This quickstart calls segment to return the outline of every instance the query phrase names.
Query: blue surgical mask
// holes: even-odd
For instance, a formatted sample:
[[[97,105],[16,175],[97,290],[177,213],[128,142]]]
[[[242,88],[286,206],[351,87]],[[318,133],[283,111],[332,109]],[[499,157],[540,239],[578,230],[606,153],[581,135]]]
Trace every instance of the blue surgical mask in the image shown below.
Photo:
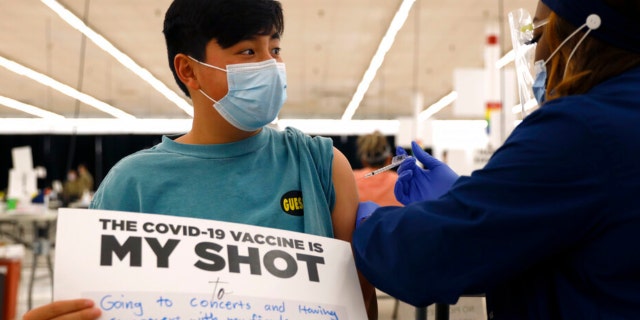
[[[545,100],[546,93],[547,75],[546,65],[544,60],[539,60],[534,64],[535,78],[532,87],[533,94],[539,106],[541,106]]]
[[[221,68],[198,61],[190,57],[193,60],[205,66],[227,72],[228,92],[223,98],[217,101],[210,97],[200,89],[200,92],[213,102],[213,106],[223,118],[235,127],[244,131],[255,131],[265,126],[275,120],[283,105],[286,100],[286,71],[284,63],[279,63],[274,59],[267,60],[255,63],[247,63],[227,65],[226,70]]]

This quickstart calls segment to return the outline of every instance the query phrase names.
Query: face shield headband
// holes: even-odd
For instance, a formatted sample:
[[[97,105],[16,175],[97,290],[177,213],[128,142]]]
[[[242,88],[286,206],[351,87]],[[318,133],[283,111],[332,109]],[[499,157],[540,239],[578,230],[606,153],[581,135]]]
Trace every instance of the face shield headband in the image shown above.
[[[602,21],[602,26],[592,32],[592,36],[604,42],[616,47],[633,52],[640,53],[640,19],[622,13],[609,6],[602,0],[543,0],[541,1],[559,16],[575,26],[579,26],[592,14],[597,14]],[[638,0],[629,0],[632,2]]]

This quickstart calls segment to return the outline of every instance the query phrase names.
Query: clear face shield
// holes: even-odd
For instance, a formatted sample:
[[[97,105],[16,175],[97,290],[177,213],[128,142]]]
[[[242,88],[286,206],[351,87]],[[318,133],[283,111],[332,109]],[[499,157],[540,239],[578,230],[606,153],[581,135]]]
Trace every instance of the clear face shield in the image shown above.
[[[534,62],[536,47],[536,41],[534,41],[534,30],[548,23],[547,19],[534,23],[531,14],[527,11],[523,9],[517,9],[508,14],[514,57],[514,62],[517,76],[519,99],[522,111],[525,116],[527,110],[536,107],[538,104],[532,89],[537,71],[536,69],[544,66]]]
[[[534,30],[547,24],[549,20],[548,18],[534,23],[530,13],[523,9],[518,9],[508,13],[517,77],[520,102],[523,115],[526,115],[526,111],[537,106],[539,101],[543,101],[546,82],[546,64],[558,51],[568,41],[582,30],[587,29],[575,46],[567,59],[565,67],[565,73],[570,61],[577,49],[589,34],[590,32],[600,27],[601,20],[598,14],[590,14],[586,19],[585,23],[579,27],[565,39],[545,60],[535,61],[535,53],[538,39],[534,39]],[[537,79],[538,74],[543,76]]]

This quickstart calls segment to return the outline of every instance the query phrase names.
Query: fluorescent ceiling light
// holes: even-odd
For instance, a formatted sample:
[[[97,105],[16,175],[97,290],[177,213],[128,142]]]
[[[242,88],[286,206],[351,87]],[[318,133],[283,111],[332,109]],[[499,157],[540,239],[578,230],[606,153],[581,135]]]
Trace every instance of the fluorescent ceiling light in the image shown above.
[[[51,119],[29,118],[0,118],[0,134],[118,134],[175,134],[186,133],[191,129],[192,119],[122,119],[100,118],[63,118]],[[279,119],[278,128],[295,127],[308,134],[317,135],[360,135],[378,130],[387,135],[393,135],[398,133],[400,125],[398,120],[353,120],[349,121],[322,119]]]
[[[376,52],[373,57],[368,68],[365,73],[345,111],[342,117],[342,120],[350,120],[354,115],[377,72],[384,60],[386,54],[394,42],[396,34],[401,28],[405,22],[415,0],[403,0],[403,1],[395,15],[385,35],[381,41]]]
[[[458,94],[456,91],[452,91],[420,113],[418,117],[419,121],[424,121],[426,120],[453,102],[458,98]]]
[[[109,41],[89,27],[80,19],[56,1],[54,0],[40,0],[57,14],[66,22],[89,38],[94,43],[99,47],[114,57],[117,61],[136,74],[169,100],[177,105],[181,109],[186,112],[189,116],[193,116],[193,108],[188,102],[166,86],[166,85],[156,78],[147,70],[138,65],[135,61],[112,45]]]
[[[124,119],[102,118],[76,118],[50,119],[22,118],[0,118],[0,134],[112,134],[169,134],[184,133],[190,130],[192,119]]]
[[[8,97],[0,96],[0,104],[4,105],[8,107],[43,118],[48,119],[64,119],[64,116],[44,110],[40,108],[9,98]]]
[[[367,134],[377,130],[386,135],[395,135],[399,130],[399,120],[343,120],[321,119],[280,119],[277,124],[279,129],[283,129],[287,127],[294,127],[308,134],[321,135],[358,135]]]
[[[49,87],[78,100],[99,110],[121,119],[126,119],[135,118],[135,117],[123,111],[84,93],[80,92],[73,88],[57,81],[43,74],[0,56],[0,65],[17,74],[25,76],[44,85]]]

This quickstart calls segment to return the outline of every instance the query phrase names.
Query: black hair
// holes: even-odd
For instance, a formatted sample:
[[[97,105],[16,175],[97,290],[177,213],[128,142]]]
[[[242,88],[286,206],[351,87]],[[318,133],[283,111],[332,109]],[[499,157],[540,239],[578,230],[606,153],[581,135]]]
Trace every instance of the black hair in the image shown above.
[[[284,22],[281,4],[276,0],[174,0],[166,12],[163,30],[166,42],[169,64],[171,70],[177,83],[184,93],[189,96],[188,90],[178,77],[173,64],[174,57],[181,52],[201,61],[205,59],[206,44],[214,38],[222,48],[228,48],[243,40],[256,35],[270,35],[274,30],[277,35],[282,35],[284,28]]]

